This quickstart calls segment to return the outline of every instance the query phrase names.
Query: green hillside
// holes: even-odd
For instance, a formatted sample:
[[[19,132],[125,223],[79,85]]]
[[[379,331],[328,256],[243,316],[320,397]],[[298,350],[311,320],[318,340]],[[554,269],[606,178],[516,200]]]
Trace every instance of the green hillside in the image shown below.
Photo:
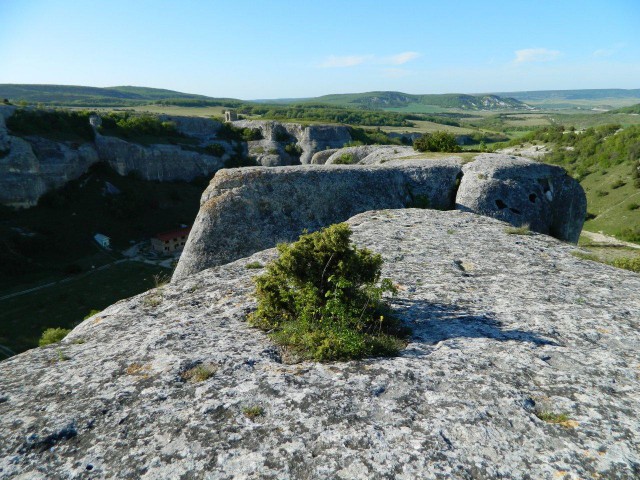
[[[613,114],[619,113],[624,114],[640,114],[640,103],[627,107],[620,108],[612,111],[606,113]]]
[[[640,89],[583,89],[579,90],[556,90],[534,91],[506,92],[496,92],[495,95],[511,97],[518,100],[539,108],[558,109],[590,109],[595,108],[610,109],[628,106],[640,102]]]
[[[371,92],[350,94],[340,94],[328,95],[296,101],[301,103],[327,104],[346,107],[360,107],[366,109],[388,109],[405,110],[416,113],[431,113],[443,109],[482,110],[527,109],[526,105],[519,101],[512,98],[506,98],[490,95],[442,94],[416,95],[390,91]]]
[[[170,90],[129,86],[122,86],[102,88],[96,87],[57,85],[0,84],[0,99],[6,99],[15,104],[26,103],[41,103],[49,105],[81,106],[86,107],[100,107],[133,106],[159,102],[165,102],[180,105],[208,106],[223,105],[234,106],[240,104],[239,100],[223,98],[214,98],[201,95],[189,94]]]

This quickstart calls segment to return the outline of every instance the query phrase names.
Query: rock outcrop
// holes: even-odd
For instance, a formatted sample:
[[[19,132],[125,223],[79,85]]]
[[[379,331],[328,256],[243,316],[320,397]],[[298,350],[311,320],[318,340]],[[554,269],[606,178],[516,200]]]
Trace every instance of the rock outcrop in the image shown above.
[[[453,209],[457,180],[461,172],[460,162],[453,160],[433,160],[392,166],[297,166],[272,169],[261,167],[220,170],[203,194],[200,209],[173,277],[179,279],[215,265],[223,264],[273,246],[282,241],[290,241],[296,238],[305,230],[313,231],[325,226],[345,220],[358,213],[383,208],[404,208],[415,205],[444,209]]]
[[[380,208],[404,208],[414,206],[439,209],[459,209],[505,220],[516,226],[528,225],[534,231],[553,235],[563,240],[577,242],[586,213],[585,195],[580,185],[560,168],[510,156],[484,155],[462,167],[462,160],[456,157],[440,160],[392,160],[381,165],[335,165],[290,167],[278,169],[253,168],[218,172],[203,195],[200,210],[174,275],[175,280],[209,267],[222,264],[295,238],[305,229],[311,231],[342,221],[357,213]],[[363,147],[351,147],[336,151],[330,158],[343,151],[360,152],[363,159],[375,154],[376,150]]]
[[[270,121],[240,120],[233,122],[234,126],[242,128],[256,128],[260,130],[265,140],[278,143],[282,149],[286,144],[294,143],[303,150],[297,163],[309,164],[314,154],[328,148],[340,148],[352,140],[348,127],[327,125],[316,125],[304,126],[293,123],[282,123]],[[289,164],[285,156],[281,164]],[[260,156],[258,156],[258,162],[264,165]]]
[[[247,326],[244,318],[254,307],[251,262],[265,263],[275,255],[269,250],[120,302],[85,321],[61,343],[23,353],[0,364],[0,477],[30,479],[67,478],[233,478],[312,479],[587,478],[634,479],[640,475],[640,351],[640,275],[570,256],[573,247],[545,235],[506,235],[504,222],[459,211],[407,210],[368,212],[350,219],[355,244],[383,254],[383,275],[399,284],[399,294],[392,302],[394,314],[414,331],[399,357],[337,363],[284,365],[277,349],[262,332]],[[208,374],[195,378],[187,373],[198,364]],[[262,414],[250,419],[243,413],[254,407]]]
[[[409,157],[416,157],[417,153],[412,147],[392,145],[366,145],[362,146],[348,147],[339,149],[326,159],[325,164],[346,163],[353,164],[370,165],[384,163],[393,160],[401,159]]]
[[[456,208],[501,219],[517,226],[527,225],[534,231],[546,233],[567,241],[577,242],[583,225],[586,213],[586,197],[581,186],[560,167],[535,162],[517,157],[495,154],[483,154],[463,167],[463,176],[456,198]]]
[[[178,146],[170,145],[153,145],[147,146],[125,141],[115,137],[96,134],[95,143],[99,158],[106,162],[122,176],[135,171],[145,180],[166,181],[173,181],[177,180],[190,181],[199,176],[210,175],[224,166],[225,162],[230,156],[231,147],[227,144],[220,143],[227,149],[225,154],[221,157],[217,157],[183,149]]]

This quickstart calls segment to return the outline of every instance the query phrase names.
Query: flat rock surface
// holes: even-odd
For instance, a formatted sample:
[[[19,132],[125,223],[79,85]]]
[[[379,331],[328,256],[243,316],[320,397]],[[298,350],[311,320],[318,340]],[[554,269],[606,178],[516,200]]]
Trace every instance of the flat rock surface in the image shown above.
[[[640,275],[572,257],[573,246],[544,235],[508,235],[503,222],[465,212],[406,209],[369,212],[351,218],[355,243],[381,253],[385,260],[384,273],[400,286],[393,305],[396,315],[413,329],[412,338],[399,357],[337,363],[285,365],[267,336],[245,324],[245,315],[255,307],[251,277],[262,270],[245,268],[250,261],[264,263],[275,255],[273,250],[202,272],[179,282],[117,303],[77,327],[61,344],[35,349],[0,363],[0,478],[169,478],[376,479],[507,478],[534,479],[637,478],[640,474]],[[202,382],[185,381],[184,372],[200,362],[214,374]],[[245,408],[260,406],[264,414],[251,419],[242,414]],[[549,422],[562,412],[562,424]]]

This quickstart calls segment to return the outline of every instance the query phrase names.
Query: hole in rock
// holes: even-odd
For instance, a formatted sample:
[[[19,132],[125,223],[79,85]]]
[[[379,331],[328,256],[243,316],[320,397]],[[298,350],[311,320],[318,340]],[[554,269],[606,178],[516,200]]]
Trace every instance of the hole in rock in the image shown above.
[[[530,202],[535,203],[536,199],[537,199],[537,195],[535,193],[531,193],[529,196],[529,198]]]
[[[89,464],[86,465],[86,470],[90,471],[94,468],[93,465]]]
[[[513,208],[509,208],[509,209],[512,213],[520,215],[521,213],[521,211],[517,209]]]
[[[502,200],[498,199],[495,202],[496,206],[500,209],[503,209],[507,207],[507,206]]]

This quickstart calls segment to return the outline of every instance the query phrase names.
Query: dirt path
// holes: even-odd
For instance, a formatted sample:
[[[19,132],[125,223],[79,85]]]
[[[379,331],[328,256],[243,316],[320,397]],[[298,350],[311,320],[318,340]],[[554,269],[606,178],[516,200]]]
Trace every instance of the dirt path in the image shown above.
[[[614,237],[606,235],[599,233],[582,230],[582,234],[590,240],[595,243],[605,245],[610,245],[625,246],[637,249],[640,249],[640,245],[635,243],[627,242],[619,240]]]

